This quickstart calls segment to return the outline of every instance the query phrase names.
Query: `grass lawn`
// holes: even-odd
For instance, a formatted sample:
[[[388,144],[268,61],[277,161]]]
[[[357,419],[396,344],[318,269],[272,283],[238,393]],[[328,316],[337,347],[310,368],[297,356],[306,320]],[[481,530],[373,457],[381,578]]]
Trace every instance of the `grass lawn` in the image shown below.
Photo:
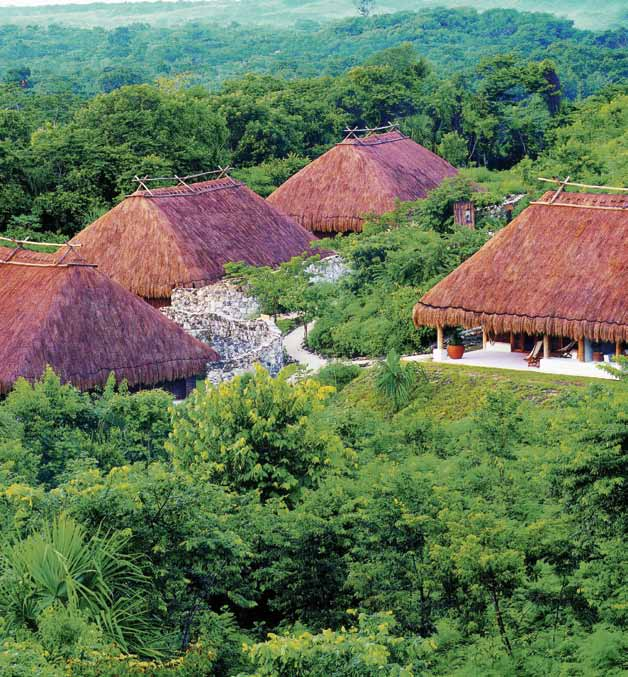
[[[298,318],[279,318],[275,321],[277,326],[284,335],[290,332],[302,324]]]
[[[520,399],[545,408],[551,408],[559,405],[559,396],[575,390],[596,386],[613,388],[620,387],[620,383],[583,377],[574,377],[499,369],[481,368],[470,366],[423,363],[422,367],[431,387],[427,390],[419,388],[416,399],[410,403],[407,409],[419,409],[422,414],[441,420],[457,420],[465,417],[475,410],[487,393],[499,387],[506,387],[516,394]],[[390,416],[389,404],[376,392],[374,385],[374,371],[370,369],[346,386],[338,396],[335,406],[367,409],[377,416],[386,417]]]

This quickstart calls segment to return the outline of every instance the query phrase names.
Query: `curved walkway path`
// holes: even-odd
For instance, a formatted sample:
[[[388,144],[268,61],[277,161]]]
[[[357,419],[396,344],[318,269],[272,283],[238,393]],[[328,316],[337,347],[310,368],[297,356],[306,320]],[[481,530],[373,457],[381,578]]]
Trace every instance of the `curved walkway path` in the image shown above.
[[[284,337],[283,342],[284,348],[289,357],[300,364],[313,371],[317,371],[328,364],[327,360],[315,354],[308,351],[303,347],[305,338],[305,326],[300,326],[290,332]],[[314,326],[314,322],[308,323],[308,331]]]
[[[310,370],[316,372],[331,362],[331,361],[313,353],[304,348],[305,334],[305,329],[303,325],[286,334],[283,340],[283,345],[286,352],[291,359]],[[432,354],[420,354],[418,355],[408,355],[400,357],[402,361],[432,361]],[[365,358],[360,359],[344,360],[335,360],[362,366],[369,366],[381,360]],[[310,332],[316,321],[314,321],[307,325]]]

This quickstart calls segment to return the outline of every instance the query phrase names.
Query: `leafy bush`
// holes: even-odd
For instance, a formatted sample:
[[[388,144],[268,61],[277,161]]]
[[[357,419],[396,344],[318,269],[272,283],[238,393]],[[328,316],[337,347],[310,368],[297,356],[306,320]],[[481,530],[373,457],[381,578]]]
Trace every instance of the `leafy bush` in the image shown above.
[[[393,634],[395,622],[391,614],[376,614],[372,616],[360,614],[358,627],[338,631],[326,630],[316,635],[306,632],[289,635],[271,635],[266,642],[245,647],[257,670],[246,677],[328,677],[333,674],[339,677],[413,677],[413,671],[396,662],[394,655],[401,640]]]
[[[76,465],[96,463],[104,469],[140,460],[148,462],[165,456],[164,443],[170,431],[171,423],[168,410],[171,400],[170,394],[160,390],[142,391],[130,394],[125,383],[116,386],[115,378],[111,375],[102,393],[83,394],[70,385],[62,384],[58,376],[48,368],[40,380],[32,384],[23,379],[19,379],[0,410],[0,429],[6,428],[6,440],[13,439],[11,443],[0,443],[0,471],[10,472],[18,479],[36,475],[39,482],[54,486]]]
[[[367,223],[363,234],[350,236],[335,244],[350,266],[351,274],[340,281],[316,308],[318,320],[308,337],[308,345],[325,355],[348,357],[381,356],[393,350],[399,353],[423,353],[434,339],[434,330],[430,328],[415,328],[412,321],[412,309],[421,296],[436,282],[476,251],[487,239],[487,233],[462,228],[442,234],[421,227],[420,213],[423,208],[420,202],[401,204],[397,210]],[[435,199],[434,205],[440,205],[449,199],[448,194],[444,198]]]
[[[315,485],[321,474],[329,467],[342,462],[347,453],[338,436],[324,428],[316,418],[333,389],[310,379],[291,385],[281,373],[275,380],[262,367],[257,367],[254,374],[247,374],[216,386],[208,382],[198,388],[176,411],[171,435],[167,445],[178,467],[192,469],[201,476],[236,490],[257,489],[265,500],[274,496],[296,497],[302,487]]]

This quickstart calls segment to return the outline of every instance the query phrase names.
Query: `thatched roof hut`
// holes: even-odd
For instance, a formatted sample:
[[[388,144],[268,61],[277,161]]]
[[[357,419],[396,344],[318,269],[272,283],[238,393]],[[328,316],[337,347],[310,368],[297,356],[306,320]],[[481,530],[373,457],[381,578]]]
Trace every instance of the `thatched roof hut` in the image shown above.
[[[446,178],[456,175],[457,170],[445,160],[415,142],[397,130],[361,137],[352,134],[289,179],[268,197],[267,201],[308,229],[316,233],[332,233],[361,230],[365,213],[381,214],[393,210],[397,200],[412,201],[423,198]]]
[[[99,268],[127,289],[147,299],[169,299],[172,289],[178,287],[200,287],[219,280],[224,274],[224,263],[242,261],[252,265],[275,266],[305,252],[314,238],[312,234],[278,211],[243,184],[227,177],[171,187],[137,191],[74,237],[72,242],[81,244],[84,257],[98,264]]]
[[[555,193],[550,191],[523,211],[515,220],[498,233],[475,254],[423,296],[414,308],[413,317],[415,325],[473,327],[481,324],[487,332],[498,334],[513,332],[531,335],[542,334],[600,341],[623,342],[628,340],[628,196],[579,193]]]
[[[210,347],[186,334],[183,330],[144,301],[126,290],[91,265],[76,261],[64,251],[54,255],[42,254],[0,247],[0,393],[7,393],[20,376],[32,381],[40,378],[46,366],[50,365],[62,380],[83,389],[90,389],[104,384],[112,371],[118,379],[126,379],[131,387],[162,385],[204,373],[207,362],[219,359]]]

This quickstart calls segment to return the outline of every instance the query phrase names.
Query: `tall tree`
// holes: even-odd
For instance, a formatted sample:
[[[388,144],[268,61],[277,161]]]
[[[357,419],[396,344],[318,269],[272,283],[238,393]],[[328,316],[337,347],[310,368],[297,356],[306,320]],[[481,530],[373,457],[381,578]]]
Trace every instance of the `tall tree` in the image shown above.
[[[368,17],[371,13],[375,4],[375,0],[355,0],[355,5],[361,17]]]

